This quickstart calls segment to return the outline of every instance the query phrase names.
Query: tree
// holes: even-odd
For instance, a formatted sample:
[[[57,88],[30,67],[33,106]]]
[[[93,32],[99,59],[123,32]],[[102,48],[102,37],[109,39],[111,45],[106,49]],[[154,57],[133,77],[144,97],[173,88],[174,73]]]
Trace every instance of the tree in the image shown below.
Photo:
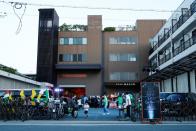
[[[87,29],[87,25],[82,25],[76,24],[72,25],[68,25],[65,23],[59,27],[59,31],[86,31]]]
[[[105,27],[104,30],[106,32],[110,32],[115,31],[115,27]]]

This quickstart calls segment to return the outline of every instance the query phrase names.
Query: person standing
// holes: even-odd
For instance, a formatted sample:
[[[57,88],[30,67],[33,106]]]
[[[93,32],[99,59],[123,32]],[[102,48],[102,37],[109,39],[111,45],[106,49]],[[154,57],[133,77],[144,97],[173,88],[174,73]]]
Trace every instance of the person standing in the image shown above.
[[[103,99],[103,107],[104,105],[103,109],[104,111],[103,115],[107,114],[108,116],[110,114],[107,108],[108,108],[108,99],[106,95],[107,94],[104,94]]]
[[[122,94],[119,94],[117,99],[117,103],[119,112],[119,118],[123,117],[122,116],[123,106],[123,99]]]
[[[131,115],[131,103],[130,94],[129,96],[128,92],[126,92],[125,100],[125,104],[127,111],[127,117],[129,117],[130,119]]]
[[[84,109],[85,118],[89,117],[88,116],[89,106],[88,102],[86,102],[83,107]]]

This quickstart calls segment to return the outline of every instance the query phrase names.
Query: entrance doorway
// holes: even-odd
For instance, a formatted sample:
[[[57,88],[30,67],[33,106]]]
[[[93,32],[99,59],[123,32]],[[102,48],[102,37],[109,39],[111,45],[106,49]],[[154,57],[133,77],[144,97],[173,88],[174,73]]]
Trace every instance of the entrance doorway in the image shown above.
[[[60,97],[63,97],[61,96],[66,97],[71,97],[75,96],[79,98],[82,96],[84,96],[86,93],[86,85],[59,85],[59,90],[60,88],[59,92],[56,93],[60,93],[56,95]]]
[[[79,98],[85,95],[86,91],[85,92],[85,88],[64,88],[62,92],[62,96],[66,97],[70,97],[77,96]]]

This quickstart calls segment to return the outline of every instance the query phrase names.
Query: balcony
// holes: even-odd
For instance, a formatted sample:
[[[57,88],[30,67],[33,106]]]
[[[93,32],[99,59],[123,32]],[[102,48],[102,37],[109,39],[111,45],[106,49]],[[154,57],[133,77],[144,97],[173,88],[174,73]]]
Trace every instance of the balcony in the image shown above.
[[[171,59],[171,53],[166,54],[168,55],[164,55],[164,57],[159,60],[159,65],[160,65],[166,62]]]
[[[191,8],[189,10],[188,9],[186,13],[181,15],[176,23],[166,32],[164,34],[161,38],[158,39],[158,41],[157,45],[156,45],[151,49],[149,53],[150,55],[160,46],[173,34],[192,16],[196,11],[195,6],[196,6],[195,2],[196,4],[195,0],[191,5]],[[157,48],[154,48],[155,47]]]
[[[186,41],[182,43],[181,44],[180,46],[175,49],[174,50],[173,55],[175,56],[181,53],[182,52],[196,43],[196,38],[191,38]]]

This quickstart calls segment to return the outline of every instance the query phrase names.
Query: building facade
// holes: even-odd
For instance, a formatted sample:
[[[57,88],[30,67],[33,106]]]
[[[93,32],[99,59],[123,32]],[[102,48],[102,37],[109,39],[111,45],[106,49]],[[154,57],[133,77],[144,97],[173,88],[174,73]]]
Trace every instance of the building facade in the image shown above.
[[[37,69],[37,75],[36,77],[37,81],[42,81],[50,83],[56,83],[56,73],[55,66],[53,66],[57,63],[58,41],[58,34],[59,18],[55,10],[53,9],[39,9],[39,17],[38,36],[38,42]]]
[[[88,15],[88,22],[87,27],[85,30],[75,31],[59,31],[58,36],[58,50],[57,52],[58,56],[57,60],[57,64],[53,63],[55,67],[56,77],[57,80],[55,84],[63,90],[62,95],[78,94],[81,95],[85,94],[90,95],[100,95],[106,92],[108,94],[119,92],[131,91],[138,92],[140,88],[139,82],[148,75],[142,72],[143,65],[148,65],[148,58],[150,45],[149,44],[149,39],[162,27],[166,20],[137,20],[135,28],[120,28],[113,31],[107,31],[102,30],[102,15]]]
[[[149,59],[150,63],[150,68],[154,70],[150,72],[148,79],[161,82],[160,86],[161,91],[166,92],[196,92],[196,85],[195,87],[196,79],[196,70],[195,72],[196,66],[196,26],[196,0],[186,0],[181,4],[168,20],[165,24],[155,36],[151,39],[151,43],[152,47],[150,53]]]

